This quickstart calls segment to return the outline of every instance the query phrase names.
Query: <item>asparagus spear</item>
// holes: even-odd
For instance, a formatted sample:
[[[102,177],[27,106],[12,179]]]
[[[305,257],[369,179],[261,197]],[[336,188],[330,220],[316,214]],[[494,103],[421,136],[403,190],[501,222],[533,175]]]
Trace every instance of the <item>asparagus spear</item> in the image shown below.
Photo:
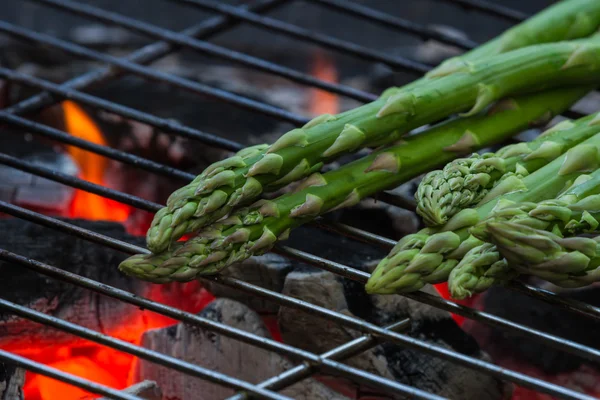
[[[469,233],[469,229],[491,214],[497,204],[504,204],[508,201],[515,202],[534,202],[553,198],[565,187],[573,183],[587,168],[596,168],[600,159],[598,148],[600,144],[600,135],[595,135],[535,172],[523,178],[515,176],[505,179],[505,186],[512,188],[503,195],[492,199],[479,207],[463,210],[450,219],[447,224],[439,228],[427,228],[415,234],[406,236],[394,248],[387,257],[382,260],[372,274],[366,286],[366,292],[384,294],[418,290],[428,283],[437,283],[447,280],[451,271],[470,250],[484,243]]]
[[[593,263],[591,259],[597,256],[596,247],[598,242],[588,238],[572,237],[579,234],[598,231],[600,214],[600,170],[596,170],[590,175],[580,177],[579,182],[555,200],[544,201],[537,204],[525,203],[508,204],[500,209],[496,215],[478,225],[475,233],[495,244],[501,256],[505,257],[507,265],[519,272],[537,276],[561,286],[582,286],[600,277],[594,270],[600,263]]]
[[[460,150],[454,146],[468,129],[477,133],[478,146],[485,146],[499,141],[529,126],[531,121],[562,112],[590,90],[586,87],[575,88],[550,90],[545,92],[505,99],[513,107],[504,107],[502,102],[495,108],[484,114],[445,122],[424,132],[407,137],[404,143],[378,151],[364,158],[324,174],[314,173],[304,182],[298,192],[284,195],[274,200],[236,211],[228,218],[218,223],[212,231],[205,230],[185,244],[176,243],[171,251],[152,256],[137,255],[125,261],[119,266],[123,272],[147,280],[158,282],[193,279],[197,275],[213,273],[236,261],[267,250],[278,240],[285,238],[289,230],[331,210],[352,205],[362,198],[410,179],[428,169],[453,159]]]
[[[489,289],[493,285],[502,284],[517,277],[520,273],[510,266],[494,244],[485,243],[470,250],[460,261],[456,267],[452,270],[448,279],[448,284],[451,296],[456,299],[462,299]],[[565,195],[559,196],[557,200],[548,200],[537,203],[532,202],[518,203],[505,202],[496,206],[493,212],[486,219],[470,229],[470,233],[478,239],[486,241],[491,240],[487,227],[488,223],[493,223],[501,221],[515,223],[539,229],[547,229],[553,226],[562,219],[569,218],[566,213],[567,202],[572,203],[577,201],[577,197],[572,196],[569,190]],[[570,225],[565,226],[565,232],[572,234],[585,230],[589,226],[587,222],[577,223],[577,219],[569,219]],[[573,184],[573,189],[589,179],[590,175],[580,175]],[[545,210],[551,210],[550,214]],[[562,210],[562,214],[556,212]]]
[[[441,226],[451,217],[464,208],[475,206],[479,203],[487,201],[490,190],[497,194],[497,185],[501,184],[502,179],[514,175],[526,175],[538,169],[570,148],[600,131],[599,113],[574,121],[565,120],[532,141],[507,146],[494,153],[480,155],[476,153],[467,158],[460,158],[448,163],[443,169],[429,172],[421,182],[415,196],[417,200],[417,212],[428,226]]]
[[[475,247],[468,252],[450,273],[448,280],[448,285],[451,297],[460,300],[471,296],[475,293],[480,293],[490,288],[491,286],[504,283],[517,277],[520,274],[515,270],[509,267],[507,262],[500,254],[495,245],[490,243],[485,243]]]
[[[172,194],[167,203],[167,208],[158,212],[147,234],[147,245],[152,252],[160,252],[185,233],[194,231],[224,216],[235,207],[256,199],[265,191],[281,187],[319,170],[323,163],[363,147],[369,147],[392,143],[412,129],[457,113],[467,116],[475,115],[497,100],[511,94],[576,84],[597,83],[600,77],[596,72],[600,69],[600,37],[590,39],[539,45],[513,51],[474,63],[467,63],[424,85],[417,85],[410,90],[395,88],[388,90],[379,100],[335,116],[319,116],[300,129],[294,129],[281,137],[267,149],[255,148],[215,164],[207,169],[190,184]],[[473,147],[477,139],[474,134],[467,132],[456,145],[462,148]]]

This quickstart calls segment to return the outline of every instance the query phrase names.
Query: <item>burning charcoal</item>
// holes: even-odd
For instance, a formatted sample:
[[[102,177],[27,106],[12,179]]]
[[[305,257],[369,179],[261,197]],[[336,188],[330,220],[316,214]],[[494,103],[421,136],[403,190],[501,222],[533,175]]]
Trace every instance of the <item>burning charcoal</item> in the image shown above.
[[[270,253],[265,254],[265,255],[254,257],[233,265],[229,268],[223,271],[224,275],[231,276],[244,281],[273,291],[280,292],[283,288],[284,281],[286,276],[295,266],[294,262],[276,254]],[[227,297],[241,302],[245,304],[255,311],[261,313],[276,313],[280,307],[276,304],[259,297],[247,294],[239,290],[233,289],[223,285],[216,284],[211,281],[202,281],[203,285],[216,297]]]
[[[143,323],[141,314],[133,307],[121,301],[103,296],[77,286],[38,273],[18,264],[2,261],[0,265],[0,292],[2,298],[101,332],[110,333],[119,327],[128,317],[133,331],[136,325]],[[0,220],[0,231],[5,232],[0,238],[0,248],[25,256],[106,284],[142,295],[146,294],[151,286],[138,280],[132,280],[121,274],[116,267],[127,255],[100,245],[91,244],[87,241],[18,219],[5,218]],[[31,346],[41,347],[61,344],[74,341],[74,337],[61,331],[22,319],[5,312],[0,312],[0,347],[9,346],[16,349]],[[119,223],[74,220],[68,221],[84,228],[139,245],[143,245],[143,238],[138,238],[128,235]],[[139,318],[132,317],[139,314]]]
[[[146,380],[131,386],[123,390],[124,393],[135,395],[146,400],[163,400],[162,392],[160,388],[156,382]],[[108,400],[108,398],[102,398],[98,400]]]
[[[166,328],[145,332],[142,342],[143,346],[184,360],[252,383],[256,383],[276,375],[290,368],[293,364],[278,354],[260,349],[230,338],[183,324],[180,324]],[[199,392],[204,400],[222,399],[233,394],[233,390],[213,384],[149,362],[141,360],[137,371],[138,379],[149,379],[158,382],[166,398],[188,399],[197,398]],[[199,315],[221,323],[265,337],[270,336],[259,315],[243,304],[229,299],[218,299],[205,308]],[[313,379],[306,379],[280,392],[295,399],[319,400],[332,399],[342,400],[345,398]]]
[[[386,325],[407,318],[411,318],[411,328],[407,333],[412,337],[489,362],[489,357],[481,351],[473,338],[460,329],[448,313],[399,296],[368,296],[360,285],[343,279],[325,271],[308,268],[290,273],[286,278],[283,293],[344,314],[357,316],[378,325]],[[510,387],[503,385],[501,381],[429,355],[393,344],[385,343],[348,360],[350,365],[445,397],[467,399],[501,399],[510,391]],[[358,332],[296,310],[282,307],[279,314],[280,327],[284,342],[318,353],[324,352],[360,336]],[[429,293],[435,293],[434,288],[428,288]]]
[[[5,363],[0,362],[0,400],[24,400],[23,390],[23,386],[25,378],[25,370],[13,366]]]

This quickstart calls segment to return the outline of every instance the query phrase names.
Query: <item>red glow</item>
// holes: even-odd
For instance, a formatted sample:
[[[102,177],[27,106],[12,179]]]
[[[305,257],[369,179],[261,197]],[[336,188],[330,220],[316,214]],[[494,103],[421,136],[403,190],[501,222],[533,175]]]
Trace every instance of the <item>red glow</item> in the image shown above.
[[[479,296],[478,293],[470,298],[464,300],[460,300],[452,299],[449,291],[447,282],[434,285],[434,287],[443,299],[450,300],[459,304],[467,306],[472,307],[474,303],[475,303]],[[456,314],[451,314],[452,318],[461,326],[464,321],[466,318]]]
[[[10,350],[68,373],[117,389],[122,389],[133,384],[134,369],[136,365],[136,357],[131,355],[89,342],[74,338],[74,342],[69,345],[50,348],[34,348],[30,347],[12,348]],[[153,300],[188,312],[197,313],[215,298],[196,281],[181,284],[177,283],[162,285],[152,285],[145,296]],[[30,400],[79,400],[83,398],[93,398],[100,397],[82,390],[39,375],[28,373],[24,389],[25,399]],[[150,329],[165,327],[178,323],[175,320],[149,311],[144,311],[132,308],[132,313],[123,316],[124,323],[117,329],[106,333],[114,337],[140,346],[143,333]]]
[[[136,365],[136,357],[74,337],[73,341],[67,345],[39,347],[25,339],[12,342],[5,349],[71,374],[117,389],[123,389],[134,383],[132,379]],[[151,300],[196,314],[215,298],[195,281],[182,284],[178,283],[163,285],[149,285],[147,292],[141,294]],[[71,205],[68,217],[95,220],[103,220],[125,222],[132,211],[128,206],[78,189]],[[176,320],[148,311],[140,310],[132,306],[129,311],[121,316],[123,324],[115,324],[120,327],[104,333],[139,346],[145,331],[175,324]],[[99,397],[75,387],[37,374],[27,373],[24,393],[26,400],[76,400]],[[75,102],[63,101],[62,106],[65,128],[71,135],[101,145],[107,144],[100,129],[86,113]],[[67,150],[79,167],[81,179],[100,185],[105,186],[104,175],[108,162],[105,157],[68,145]],[[145,214],[135,220],[145,232],[148,222]]]

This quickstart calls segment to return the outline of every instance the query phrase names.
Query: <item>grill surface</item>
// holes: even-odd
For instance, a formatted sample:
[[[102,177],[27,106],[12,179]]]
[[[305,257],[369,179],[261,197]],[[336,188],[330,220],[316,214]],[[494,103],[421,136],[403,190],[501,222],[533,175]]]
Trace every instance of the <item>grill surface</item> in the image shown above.
[[[303,73],[245,54],[214,45],[203,40],[241,24],[248,24],[366,60],[382,63],[418,75],[430,70],[430,66],[314,32],[262,15],[273,9],[284,6],[297,0],[257,0],[245,6],[236,7],[206,0],[175,0],[171,1],[208,10],[219,15],[178,33],[131,18],[68,0],[30,0],[38,3],[143,34],[157,40],[122,59],[0,20],[0,32],[22,40],[55,48],[78,57],[99,61],[107,65],[58,85],[1,67],[1,79],[40,89],[40,94],[0,111],[0,120],[10,126],[74,146],[159,174],[180,180],[182,184],[194,178],[192,174],[121,151],[75,138],[64,132],[21,117],[55,104],[65,98],[147,124],[164,131],[228,150],[240,150],[241,144],[157,116],[84,93],[80,90],[130,74],[161,82],[297,125],[308,122],[306,117],[223,90],[143,66],[182,48],[186,48],[364,102],[373,100],[376,96],[344,85],[325,82]],[[242,391],[231,399],[241,399],[249,396],[272,399],[286,399],[276,392],[318,371],[344,377],[390,393],[405,394],[412,398],[437,399],[441,397],[344,365],[340,361],[385,341],[393,342],[556,397],[570,399],[590,399],[587,395],[412,338],[400,333],[411,325],[408,319],[383,328],[234,278],[218,276],[210,279],[222,285],[229,286],[362,332],[364,336],[323,354],[315,354],[194,315],[28,258],[26,254],[16,254],[0,249],[0,259],[17,263],[29,269],[140,307],[289,357],[299,362],[295,368],[256,385],[140,347],[1,299],[0,309],[189,374]],[[600,351],[422,292],[405,295],[417,301],[527,337],[594,362],[600,361]],[[468,49],[476,45],[474,41],[454,37],[415,23],[360,5],[342,0],[309,0],[313,3],[403,32]],[[162,205],[54,171],[0,152],[0,163],[151,212],[157,211]],[[1,212],[88,240],[130,254],[143,253],[147,250],[11,204],[0,201]],[[139,398],[56,370],[1,350],[0,359],[114,399],[135,399]],[[274,252],[296,259],[361,283],[367,282],[368,273],[286,246],[277,246]],[[519,283],[512,283],[510,288],[600,322],[600,308]],[[480,0],[436,0],[460,6],[468,11],[502,18],[515,24],[528,16],[524,13]],[[377,246],[389,248],[395,244],[393,240],[344,225],[320,220],[313,225]],[[379,200],[410,209],[415,206],[411,200],[387,193]],[[572,111],[570,117],[580,115]]]

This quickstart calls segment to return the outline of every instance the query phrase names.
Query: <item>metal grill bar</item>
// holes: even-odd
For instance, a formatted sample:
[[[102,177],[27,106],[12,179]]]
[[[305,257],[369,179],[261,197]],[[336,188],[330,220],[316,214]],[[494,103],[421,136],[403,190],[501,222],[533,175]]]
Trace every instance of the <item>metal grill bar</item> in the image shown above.
[[[378,376],[337,362],[291,346],[225,325],[148,300],[119,289],[102,284],[95,281],[31,259],[0,249],[0,259],[17,263],[28,268],[49,276],[83,287],[110,297],[189,323],[227,336],[258,347],[291,357],[302,359],[313,367],[321,369],[327,372],[380,388],[388,392],[412,396],[421,399],[433,399],[438,400],[443,398]],[[403,329],[410,325],[408,320],[400,322]]]
[[[396,68],[400,68],[414,73],[423,74],[428,71],[431,67],[425,64],[402,57],[398,56],[390,56],[382,52],[377,51],[323,34],[317,33],[279,20],[258,15],[250,11],[241,9],[230,5],[201,0],[169,0],[175,1],[210,11],[220,14],[238,18],[258,27],[280,33],[305,41],[312,43],[337,51],[352,55],[365,60],[369,60],[383,63]]]
[[[26,172],[52,180],[63,184],[118,201],[125,204],[150,212],[157,212],[161,207],[159,204],[124,193],[96,184],[35,164],[29,161],[25,161],[0,152],[0,163]]]
[[[77,336],[124,352],[166,367],[221,385],[240,390],[247,391],[260,398],[276,400],[294,400],[290,398],[268,390],[259,388],[252,384],[178,359],[170,356],[141,347],[119,339],[114,338],[73,323],[42,313],[0,298],[0,309],[4,310],[32,321],[52,327]]]
[[[239,24],[239,19],[228,17],[213,17],[182,31],[181,33],[195,38],[207,38]],[[95,85],[121,75],[123,71],[110,67],[101,67],[67,81],[60,86],[66,89],[81,89]],[[140,64],[148,64],[177,50],[177,46],[163,41],[159,41],[143,47],[124,58],[128,61]],[[4,111],[19,114],[26,114],[51,105],[57,102],[49,93],[41,93],[10,107]],[[252,5],[239,7],[245,9],[249,9],[257,13],[266,12],[292,0],[256,0]]]
[[[62,10],[103,22],[108,24],[120,26],[145,35],[204,53],[230,61],[268,73],[286,78],[292,81],[346,96],[362,102],[369,102],[376,100],[378,96],[348,86],[327,82],[289,68],[255,57],[206,42],[195,39],[166,29],[115,13],[81,3],[73,2],[69,0],[28,0]]]
[[[496,16],[514,22],[520,22],[527,18],[530,15],[501,5],[482,0],[437,0],[459,6],[467,10],[475,10],[490,15]]]
[[[0,349],[0,360],[23,368],[42,375],[68,383],[93,393],[100,394],[112,399],[123,400],[145,400],[140,397],[113,389],[97,383],[71,374],[65,373],[59,370]]]
[[[24,129],[31,133],[56,140],[109,158],[115,160],[161,175],[172,177],[186,181],[190,181],[194,179],[195,175],[125,152],[103,145],[99,145],[89,141],[81,139],[64,132],[39,123],[34,122],[5,112],[0,110],[0,120],[11,125]]]
[[[164,82],[179,88],[194,92],[199,94],[211,96],[229,104],[235,105],[239,107],[298,125],[306,123],[308,119],[279,108],[197,82],[174,75],[162,72],[119,58],[92,50],[82,46],[47,35],[16,26],[4,21],[0,21],[0,31],[26,41],[37,44],[44,44],[56,48],[73,55],[109,64],[150,80],[154,80]]]
[[[372,334],[403,346],[407,346],[447,360],[461,364],[469,368],[479,369],[493,376],[500,377],[528,387],[561,397],[569,392],[569,390],[516,372],[499,368],[491,364],[456,353],[401,335],[393,333],[369,323],[296,299],[229,277],[218,276],[203,278],[222,284],[242,290],[251,294],[267,298],[280,305],[299,309],[312,315],[325,318],[353,329]],[[303,252],[285,247],[279,247],[277,252],[300,260],[345,277],[356,280],[360,279],[364,281],[368,278],[368,274],[334,262]],[[0,201],[0,209],[12,215],[12,210],[17,210],[20,217],[31,220],[39,220],[52,221],[51,217],[42,216],[34,212],[21,210],[17,207]],[[495,326],[511,329],[520,334],[527,335],[532,334],[534,338],[539,339],[536,331],[493,316]],[[148,253],[148,250],[110,238],[104,237],[103,242],[114,248],[131,253]],[[61,221],[43,222],[47,226],[74,234],[86,230]],[[468,314],[474,315],[478,313],[485,318],[485,313],[459,306],[455,308],[457,314],[462,315],[467,310],[465,316],[474,318]],[[552,346],[559,341],[562,350],[568,349],[569,341],[542,334],[542,336],[557,339],[545,343]],[[85,235],[85,239],[93,240],[101,234]],[[6,257],[0,250],[0,258]],[[489,323],[490,318],[486,318],[483,322]],[[568,396],[564,398],[580,398]],[[431,299],[438,299],[432,295]]]
[[[344,13],[362,18],[397,30],[403,32],[408,32],[417,36],[424,40],[431,39],[463,49],[469,50],[477,46],[477,43],[469,39],[454,37],[430,28],[426,26],[404,19],[392,16],[383,12],[355,3],[343,0],[308,0],[315,3]]]
[[[350,341],[325,353],[321,354],[321,358],[329,358],[337,360],[344,360],[359,354],[381,343],[375,336],[369,334]],[[276,376],[257,384],[260,387],[279,391],[310,376],[314,369],[308,364],[302,364],[288,370]],[[392,331],[399,331],[404,329],[402,321],[385,327],[384,329]],[[227,399],[228,400],[240,400],[249,398],[246,393],[240,393]]]

